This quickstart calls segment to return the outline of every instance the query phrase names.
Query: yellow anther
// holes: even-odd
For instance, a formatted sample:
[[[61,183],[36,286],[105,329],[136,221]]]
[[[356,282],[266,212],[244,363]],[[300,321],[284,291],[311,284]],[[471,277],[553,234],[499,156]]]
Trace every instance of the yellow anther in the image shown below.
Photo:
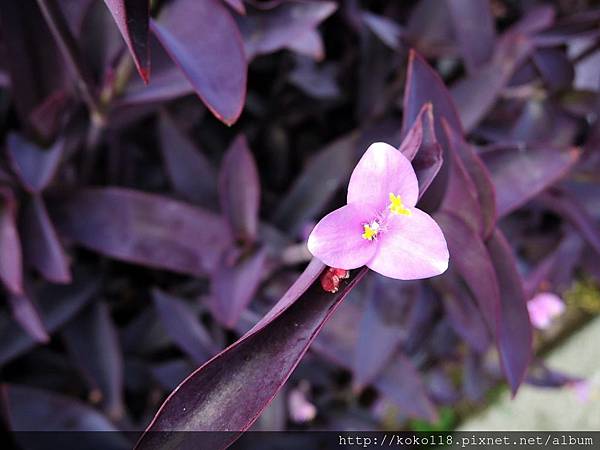
[[[401,198],[399,195],[397,196],[390,192],[389,197],[390,204],[389,207],[390,210],[393,214],[410,216],[412,214],[411,211],[404,206]]]
[[[373,240],[377,235],[379,231],[379,225],[375,220],[373,223],[369,224],[365,224],[363,225],[364,229],[364,233],[362,235],[363,238],[367,240]]]

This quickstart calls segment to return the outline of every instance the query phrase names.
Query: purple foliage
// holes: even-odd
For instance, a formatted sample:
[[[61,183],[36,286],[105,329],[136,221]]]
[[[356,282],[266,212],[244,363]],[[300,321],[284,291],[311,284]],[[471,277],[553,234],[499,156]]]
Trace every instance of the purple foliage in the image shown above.
[[[523,382],[550,387],[570,386],[579,379],[547,369],[533,352],[530,312],[545,324],[549,306],[527,301],[561,295],[582,275],[600,282],[597,262],[600,255],[600,13],[583,0],[552,6],[502,0],[421,0],[409,2],[206,0],[27,0],[0,2],[0,287],[0,331],[1,407],[7,427],[16,430],[134,430],[136,435],[112,434],[101,448],[161,448],[187,444],[178,430],[222,431],[198,448],[225,448],[247,429],[331,429],[381,426],[379,405],[392,404],[399,410],[398,427],[407,427],[411,418],[435,421],[440,406],[482,400],[490,387],[504,381],[515,395]],[[422,225],[400,230],[368,249],[378,231],[364,210],[343,216],[343,209],[375,202],[378,214],[419,217]],[[361,159],[373,142],[385,142],[386,162],[377,173]],[[269,407],[288,409],[271,421]],[[392,252],[382,262],[374,256],[376,251]],[[14,437],[27,449],[27,434]],[[336,219],[315,224],[335,210]]]

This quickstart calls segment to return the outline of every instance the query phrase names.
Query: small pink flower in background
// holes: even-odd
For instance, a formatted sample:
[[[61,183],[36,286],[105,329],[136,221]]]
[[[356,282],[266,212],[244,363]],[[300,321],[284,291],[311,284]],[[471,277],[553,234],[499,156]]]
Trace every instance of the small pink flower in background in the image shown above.
[[[558,295],[548,292],[540,292],[527,302],[527,306],[531,322],[533,326],[539,329],[547,329],[555,318],[561,315],[565,309],[565,304]]]
[[[586,404],[590,401],[592,392],[592,387],[591,383],[587,380],[579,380],[568,384],[568,387],[573,390],[575,394],[578,401],[582,404]]]
[[[288,408],[291,420],[296,423],[305,423],[313,420],[316,416],[317,411],[315,406],[307,400],[305,393],[300,389],[293,389],[289,392],[288,399]]]
[[[353,171],[348,187],[347,204],[324,217],[315,227],[308,238],[308,248],[310,252],[328,266],[348,270],[366,265],[371,269],[387,277],[404,280],[421,279],[441,274],[447,269],[449,257],[446,241],[440,228],[430,216],[416,207],[419,192],[417,178],[410,162],[400,151],[385,143],[374,143],[367,150]]]

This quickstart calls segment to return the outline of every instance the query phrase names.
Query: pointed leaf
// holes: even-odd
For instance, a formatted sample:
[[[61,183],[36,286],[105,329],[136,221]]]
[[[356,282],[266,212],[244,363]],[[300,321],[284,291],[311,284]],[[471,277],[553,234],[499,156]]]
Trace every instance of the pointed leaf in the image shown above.
[[[217,181],[214,169],[209,161],[190,139],[181,132],[173,121],[167,114],[162,114],[159,126],[161,144],[161,150],[167,173],[175,191],[191,201],[201,206],[211,208],[216,205],[217,193]]]
[[[521,278],[516,267],[516,262],[511,249],[503,234],[497,229],[488,241],[487,246],[496,271],[500,292],[500,300],[499,349],[502,366],[513,396],[524,379],[532,354],[532,330],[528,312]]]
[[[318,24],[331,15],[337,8],[336,3],[331,1],[305,2],[292,1],[284,2],[269,10],[257,12],[240,18],[239,22],[244,42],[246,56],[250,62],[257,55],[271,53],[291,45],[297,39],[316,28]]]
[[[490,332],[496,334],[497,329],[500,318],[500,295],[497,277],[489,254],[481,237],[459,217],[453,214],[445,212],[440,212],[435,215],[436,220],[442,229],[448,245],[452,270],[456,271],[465,282],[477,303]]]
[[[517,146],[496,149],[482,154],[483,161],[489,170],[495,188],[498,217],[503,217],[527,202],[549,186],[553,184],[565,175],[573,166],[579,157],[579,153],[576,149],[562,150],[557,148],[537,147],[521,149]]]
[[[218,321],[227,328],[234,328],[242,314],[254,297],[261,281],[265,267],[267,253],[263,248],[251,254],[243,256],[232,263],[225,257],[212,275],[211,282],[211,288],[212,294],[210,304],[211,312]]]
[[[98,389],[102,396],[103,409],[110,418],[119,419],[124,415],[123,392],[123,359],[115,325],[112,321],[106,302],[96,301],[86,307],[61,331],[67,348],[75,363],[80,369],[88,384],[94,389]]]
[[[146,84],[150,77],[150,55],[148,42],[149,14],[149,0],[104,0],[114,19],[134,61],[139,74]]]
[[[137,448],[142,449],[163,448],[176,442],[178,446],[194,443],[197,448],[199,442],[190,434],[178,434],[175,430],[215,431],[230,432],[213,434],[203,440],[202,447],[208,449],[223,449],[238,437],[241,431],[248,429],[279,391],[294,369],[325,322],[356,283],[367,272],[364,268],[342,284],[336,294],[326,293],[315,279],[315,268],[324,267],[318,263],[310,266],[266,317],[241,339],[215,357],[187,378],[166,400],[138,443]],[[180,441],[189,439],[186,444]]]
[[[241,134],[234,141],[224,156],[219,177],[219,189],[222,211],[228,219],[234,237],[242,241],[252,243],[256,237],[258,225],[258,215],[260,203],[260,183],[256,164],[248,145],[245,137]]]
[[[56,234],[54,227],[49,218],[44,201],[41,196],[35,195],[31,197],[24,213],[23,224],[23,248],[26,262],[37,270],[46,280],[58,283],[70,283],[71,277],[68,260],[63,248]]]
[[[114,258],[146,266],[195,275],[204,275],[211,272],[216,265],[224,248],[228,246],[230,238],[222,219],[207,211],[160,196],[121,188],[96,188],[83,190],[54,202],[50,210],[58,229],[67,237],[84,246]]]
[[[447,4],[450,12],[450,16],[454,24],[454,29],[460,49],[468,71],[472,73],[488,60],[493,51],[495,38],[495,28],[494,19],[491,6],[489,0],[449,0]]]
[[[50,339],[47,331],[43,323],[36,305],[32,301],[29,294],[18,295],[9,295],[6,296],[11,309],[13,318],[18,322],[34,341],[41,343],[47,343]]]
[[[198,364],[206,362],[214,353],[214,344],[210,336],[207,331],[200,322],[198,317],[190,307],[190,306],[183,301],[158,289],[153,289],[152,296],[156,310],[164,328],[167,333],[178,347],[180,348]]]
[[[64,147],[64,141],[59,138],[50,149],[42,149],[15,133],[11,133],[8,137],[7,143],[7,147],[9,159],[14,172],[19,178],[24,188],[33,193],[39,193],[45,189],[50,183],[56,172],[61,161]]]
[[[23,292],[22,254],[20,238],[18,232],[16,224],[16,200],[11,190],[4,186],[0,186],[0,279],[11,293],[18,295]]]
[[[233,124],[239,117],[243,107],[246,91],[247,65],[240,33],[234,20],[220,0],[205,0],[200,2],[193,0],[175,0],[163,9],[158,21],[151,20],[152,30],[173,60],[181,69],[193,86],[199,96],[211,112],[220,120],[229,125]]]
[[[33,293],[37,298],[39,310],[44,326],[49,334],[53,333],[77,313],[91,298],[97,288],[97,284],[80,274],[79,278],[76,277],[73,284],[65,286],[58,286],[46,285],[40,290]],[[0,366],[34,347],[36,343],[33,338],[12,321],[4,320],[6,318],[0,315]]]

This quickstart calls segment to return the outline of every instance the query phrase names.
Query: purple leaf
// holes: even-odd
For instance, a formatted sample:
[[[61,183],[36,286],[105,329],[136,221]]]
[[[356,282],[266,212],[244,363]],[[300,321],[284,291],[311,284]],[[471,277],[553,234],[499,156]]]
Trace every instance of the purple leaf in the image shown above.
[[[456,276],[452,276],[453,269],[449,269],[448,276],[444,276],[439,279],[433,280],[441,286],[438,291],[442,297],[444,306],[453,329],[460,336],[477,352],[483,354],[488,348],[490,344],[490,332],[485,319],[483,318],[481,309],[473,303],[471,294],[465,288]]]
[[[494,149],[481,155],[490,173],[495,188],[498,217],[502,217],[523,205],[531,199],[564,176],[573,167],[579,156],[579,152],[575,149],[563,150],[556,148],[537,147],[524,149],[514,146]]]
[[[53,333],[78,312],[90,299],[97,289],[97,285],[81,275],[73,284],[66,286],[57,286],[47,285],[35,293],[38,303],[39,309],[44,326],[49,334]],[[35,346],[36,343],[33,338],[12,321],[4,321],[0,315],[0,366]]]
[[[250,254],[241,256],[230,262],[227,254],[211,276],[211,291],[210,308],[214,317],[227,328],[234,328],[246,308],[256,293],[262,278],[265,267],[267,253],[264,248]]]
[[[323,41],[320,34],[317,30],[310,30],[298,36],[294,41],[289,43],[286,47],[290,50],[302,55],[304,55],[316,61],[322,61],[325,57],[325,50]]]
[[[499,37],[492,60],[473,75],[457,82],[452,88],[452,96],[459,112],[460,118],[466,131],[470,131],[475,127],[494,105],[499,95],[509,82],[517,67],[529,56],[533,49],[533,43],[529,37],[510,31]]]
[[[246,9],[243,0],[222,0],[226,3],[239,14],[244,15],[246,14]]]
[[[192,374],[169,396],[137,444],[139,449],[163,448],[176,442],[178,446],[185,445],[179,440],[188,436],[198,444],[192,434],[179,434],[175,430],[214,431],[229,431],[234,433],[215,433],[201,443],[205,448],[218,449],[226,447],[254,422],[279,391],[294,369],[325,322],[348,293],[367,271],[359,270],[350,280],[342,282],[339,292],[332,294],[324,291],[316,280],[323,267],[319,262],[311,264],[275,307],[250,331],[243,337]],[[320,268],[317,274],[315,268]]]
[[[398,282],[373,273],[369,279],[365,310],[359,323],[353,365],[354,381],[356,386],[360,388],[370,384],[390,362],[393,356],[397,351],[404,336],[399,324],[409,308],[417,300],[418,292],[415,284],[407,282]]]
[[[66,237],[84,246],[110,257],[146,266],[199,276],[209,274],[216,265],[224,248],[229,245],[230,237],[225,224],[219,217],[207,211],[160,196],[121,188],[97,188],[81,190],[54,203],[55,207],[50,209],[59,230]]]
[[[498,340],[499,338],[499,349],[502,366],[512,392],[514,396],[525,376],[532,354],[532,329],[526,305],[526,300],[521,279],[516,267],[516,262],[511,249],[503,234],[497,229],[488,241],[487,246],[496,271],[500,292],[500,318]]]
[[[329,1],[311,2],[292,1],[282,3],[270,10],[257,12],[238,19],[243,37],[246,56],[250,62],[257,55],[271,53],[291,45],[296,39],[301,38],[308,32],[314,29],[337,9],[336,3]]]
[[[428,57],[436,57],[442,55],[457,53],[455,48],[452,23],[449,19],[450,13],[447,1],[429,0],[422,0],[415,5],[410,14],[408,20],[406,32],[410,45],[413,46]]]
[[[239,30],[226,8],[219,0],[207,0],[200,2],[193,0],[176,0],[164,8],[158,21],[151,20],[152,30],[173,60],[181,69],[193,86],[196,92],[211,112],[220,120],[229,125],[233,124],[241,114],[246,93],[247,64]]]
[[[33,303],[28,294],[18,295],[11,295],[7,295],[7,299],[11,309],[13,318],[18,322],[34,341],[41,343],[47,343],[50,339],[43,323],[36,305]]]
[[[222,163],[219,176],[219,191],[222,211],[227,218],[234,237],[243,242],[252,243],[256,237],[258,226],[258,215],[260,203],[260,183],[256,164],[248,145],[245,137],[241,134],[233,142],[225,154]]]
[[[170,58],[158,41],[153,35],[150,35],[150,45],[152,56],[152,77],[147,85],[138,77],[132,78],[126,87],[121,97],[115,100],[114,110],[119,110],[123,108],[166,102],[170,100],[194,93],[194,88],[178,67]]]
[[[493,51],[495,40],[495,25],[489,0],[449,0],[447,3],[454,26],[454,31],[467,69],[470,73],[474,73],[480,67],[487,62]]]
[[[59,138],[49,150],[41,149],[34,144],[26,140],[17,134],[13,133],[8,136],[7,145],[9,160],[14,172],[19,178],[25,189],[32,193],[40,193],[49,185],[57,170],[62,157],[64,146],[64,141]]]
[[[102,394],[102,406],[107,415],[114,420],[119,419],[124,415],[123,392],[123,359],[115,325],[113,323],[106,303],[98,301],[89,305],[64,327],[62,334],[67,348],[75,363],[79,368],[88,385]]]
[[[384,16],[380,16],[366,11],[362,15],[362,19],[367,27],[385,44],[392,49],[395,50],[399,47],[400,39],[403,34],[403,31],[399,24],[392,20]]]
[[[564,190],[550,190],[545,193],[540,198],[545,206],[563,217],[571,223],[595,252],[600,254],[600,231],[597,221],[590,215],[579,201],[575,197]]]
[[[89,406],[78,400],[41,389],[5,383],[2,387],[2,396],[6,406],[7,420],[11,430],[19,432],[15,434],[18,442],[25,448],[80,448],[116,450],[128,448],[127,441],[124,436],[117,433],[117,428],[104,416]],[[39,432],[56,432],[46,433],[43,440],[39,437]],[[86,439],[86,433],[81,432],[97,432],[89,434],[94,437]],[[73,434],[67,432],[79,432]]]
[[[556,48],[541,48],[536,50],[533,55],[533,61],[551,90],[557,90],[570,87],[573,81],[575,73],[572,63],[569,60],[564,49]]]
[[[449,162],[450,166],[449,171],[450,175],[441,208],[443,210],[457,215],[475,231],[480,235],[483,235],[483,216],[478,198],[478,193],[475,185],[458,153],[458,146],[467,145],[450,127],[446,127],[446,132],[449,145],[448,144]]]
[[[343,183],[347,181],[355,163],[354,155],[357,145],[357,137],[354,133],[342,137],[333,142],[316,154],[296,180],[289,192],[285,194],[274,214],[274,221],[280,228],[288,230],[296,229],[320,213]]]
[[[534,361],[530,367],[525,381],[529,384],[534,386],[547,388],[568,386],[575,382],[582,381],[582,378],[576,377],[553,370],[549,368],[539,361]]]
[[[114,19],[134,61],[139,74],[146,84],[150,77],[150,55],[148,42],[149,12],[149,0],[104,0]]]
[[[18,295],[23,294],[22,255],[20,237],[16,225],[16,200],[12,192],[8,187],[0,186],[0,279],[11,293]]]
[[[210,336],[190,306],[180,299],[164,292],[158,289],[153,289],[152,296],[156,310],[164,328],[167,333],[178,347],[180,348],[198,364],[206,362],[215,352],[214,344]]]
[[[36,269],[46,280],[57,283],[70,283],[71,277],[68,258],[56,234],[54,227],[49,218],[44,201],[41,196],[33,195],[30,200],[24,212],[23,225],[23,249],[26,263]]]
[[[211,208],[216,205],[217,193],[217,181],[214,169],[209,161],[188,137],[184,135],[171,118],[166,114],[162,114],[159,127],[161,143],[161,150],[168,176],[176,192],[180,194],[185,198],[201,206]]]
[[[44,99],[44,101],[33,109],[29,117],[31,123],[37,132],[44,141],[52,141],[62,125],[61,120],[64,115],[68,113],[68,108],[70,105],[70,94],[65,90],[59,90],[54,92]]]
[[[449,249],[452,268],[466,283],[478,305],[482,315],[487,324],[490,331],[495,335],[497,330],[500,313],[500,295],[497,277],[489,254],[481,237],[466,223],[460,218],[451,213],[440,212],[434,217],[444,232]]]
[[[428,421],[433,422],[438,419],[435,407],[427,395],[426,389],[423,382],[420,374],[411,361],[402,353],[398,353],[394,358],[394,362],[389,367],[381,376],[377,381],[375,385],[382,393],[401,408],[401,411],[411,417],[422,418]],[[401,388],[399,384],[405,385]]]

